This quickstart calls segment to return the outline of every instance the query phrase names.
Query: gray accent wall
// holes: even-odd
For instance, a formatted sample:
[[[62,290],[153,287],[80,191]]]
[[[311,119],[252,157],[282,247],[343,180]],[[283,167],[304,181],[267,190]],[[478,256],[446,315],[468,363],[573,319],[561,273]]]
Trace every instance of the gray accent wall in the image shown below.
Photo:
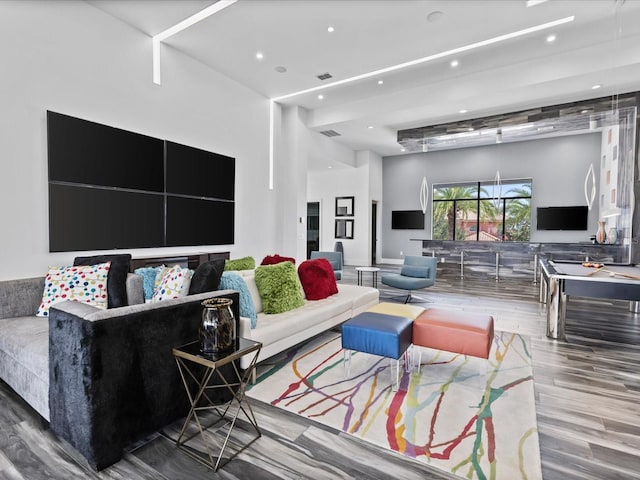
[[[595,234],[598,220],[597,205],[590,211],[587,231],[536,231],[536,207],[586,205],[584,183],[589,165],[593,162],[597,185],[599,183],[601,136],[600,132],[593,133],[460,149],[395,156],[383,158],[383,194],[384,202],[382,210],[382,257],[386,259],[396,259],[408,254],[421,255],[421,243],[411,239],[431,239],[431,189],[433,184],[473,181],[493,181],[498,169],[502,179],[532,178],[532,242],[588,242],[590,236]],[[429,201],[424,230],[391,230],[391,210],[420,210],[419,189],[424,175],[429,183]]]

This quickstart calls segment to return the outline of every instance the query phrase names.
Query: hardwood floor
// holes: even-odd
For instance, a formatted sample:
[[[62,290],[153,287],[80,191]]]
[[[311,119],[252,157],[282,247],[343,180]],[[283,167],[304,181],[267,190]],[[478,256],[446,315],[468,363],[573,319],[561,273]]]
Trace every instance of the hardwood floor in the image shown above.
[[[529,335],[532,340],[536,401],[544,480],[595,479],[640,479],[640,316],[629,313],[625,302],[579,299],[569,300],[566,342],[551,341],[545,337],[544,306],[538,303],[538,289],[529,279],[496,281],[481,275],[466,274],[465,280],[458,279],[456,270],[439,270],[435,286],[419,293],[430,302],[447,308],[488,312],[494,316],[497,329]],[[453,477],[268,405],[253,402],[263,437],[216,474],[176,450],[169,438],[176,426],[168,428],[133,446],[117,464],[99,473],[87,469],[74,452],[43,427],[38,415],[4,384],[0,382],[0,479],[169,479],[332,479],[342,478],[373,479],[448,479]],[[356,283],[356,275],[352,267],[346,267],[344,283]],[[402,293],[379,284],[382,299]],[[382,270],[395,271],[400,267],[384,264]],[[370,274],[365,274],[364,283],[371,284]]]

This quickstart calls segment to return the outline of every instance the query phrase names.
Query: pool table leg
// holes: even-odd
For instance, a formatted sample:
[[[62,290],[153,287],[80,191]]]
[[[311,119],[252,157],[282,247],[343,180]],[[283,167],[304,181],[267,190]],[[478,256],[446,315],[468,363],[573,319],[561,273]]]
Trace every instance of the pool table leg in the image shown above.
[[[554,339],[562,340],[566,340],[565,333],[566,311],[567,296],[564,289],[564,279],[551,275],[547,281],[547,337]]]

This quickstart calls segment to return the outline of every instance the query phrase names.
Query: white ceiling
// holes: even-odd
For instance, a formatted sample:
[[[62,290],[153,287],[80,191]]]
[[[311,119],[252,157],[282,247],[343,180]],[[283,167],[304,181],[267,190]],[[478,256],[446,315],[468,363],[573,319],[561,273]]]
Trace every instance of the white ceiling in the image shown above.
[[[575,20],[557,27],[466,51],[373,77],[282,100],[282,104],[297,104],[309,109],[308,126],[315,131],[334,130],[342,135],[333,139],[355,150],[369,149],[383,156],[401,154],[396,138],[397,130],[460,120],[640,90],[640,0],[550,0],[528,8],[524,0],[241,0],[165,41],[162,48],[175,48],[269,98],[274,98],[466,46],[573,15]],[[151,36],[159,33],[208,6],[215,1],[179,0],[89,0],[89,3]],[[334,77],[323,82],[315,77],[328,71]],[[428,19],[431,12],[442,12],[436,22]],[[545,42],[550,33],[558,37],[554,43]],[[454,58],[461,62],[455,69],[449,65]],[[260,50],[265,58],[258,61],[254,55]],[[287,73],[277,73],[277,66],[285,66]],[[328,33],[327,26],[333,26],[336,32]]]

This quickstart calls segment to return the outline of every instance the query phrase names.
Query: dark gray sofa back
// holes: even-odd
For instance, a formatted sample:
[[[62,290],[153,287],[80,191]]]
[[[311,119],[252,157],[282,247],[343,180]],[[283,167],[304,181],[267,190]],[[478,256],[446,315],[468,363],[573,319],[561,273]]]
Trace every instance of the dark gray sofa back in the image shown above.
[[[232,298],[234,315],[239,322],[238,293],[229,291],[205,293],[151,304],[137,305],[108,310],[100,310],[75,302],[68,302],[52,307],[49,319],[50,425],[54,433],[67,441],[81,453],[92,467],[99,470],[117,462],[121,457],[126,446],[163,427],[188,413],[188,402],[172,352],[173,347],[196,340],[202,310],[201,303],[203,299],[218,296]]]

